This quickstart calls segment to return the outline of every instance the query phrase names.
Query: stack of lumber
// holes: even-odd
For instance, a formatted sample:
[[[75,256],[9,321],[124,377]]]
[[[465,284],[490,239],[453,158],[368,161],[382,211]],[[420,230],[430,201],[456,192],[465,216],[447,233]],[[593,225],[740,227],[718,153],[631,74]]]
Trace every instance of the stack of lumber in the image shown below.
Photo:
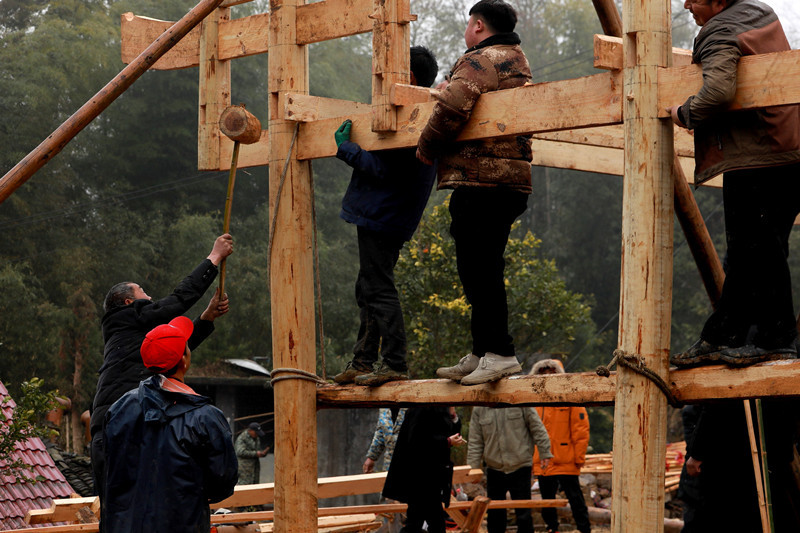
[[[672,491],[677,489],[681,470],[685,460],[686,450],[686,444],[683,440],[682,442],[668,443],[665,457],[666,465],[665,490]],[[581,474],[588,474],[611,473],[613,466],[613,453],[607,453],[605,454],[587,454],[585,463],[581,470]]]

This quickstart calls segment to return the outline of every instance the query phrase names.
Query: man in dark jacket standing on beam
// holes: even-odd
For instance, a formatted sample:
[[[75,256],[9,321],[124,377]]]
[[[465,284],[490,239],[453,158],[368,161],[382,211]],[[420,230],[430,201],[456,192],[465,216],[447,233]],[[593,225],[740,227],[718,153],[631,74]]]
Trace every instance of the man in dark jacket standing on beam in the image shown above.
[[[521,371],[508,328],[508,310],[504,279],[504,253],[512,223],[525,211],[531,188],[531,144],[528,136],[510,136],[464,142],[454,142],[465,126],[480,95],[488,92],[519,87],[532,79],[529,64],[520,46],[520,37],[513,31],[517,21],[515,9],[502,0],[481,0],[470,9],[465,41],[469,48],[454,66],[447,84],[440,92],[430,118],[419,139],[417,157],[427,164],[439,158],[438,189],[454,189],[448,205],[452,220],[450,231],[456,245],[457,267],[465,295],[472,308],[471,327],[473,350],[454,366],[437,369],[437,375],[468,385],[490,382]]]
[[[682,367],[724,362],[732,366],[743,366],[776,359],[792,359],[796,357],[797,326],[793,308],[790,273],[787,261],[789,235],[800,206],[800,106],[792,105],[732,111],[737,87],[737,68],[740,57],[791,50],[777,15],[769,6],[756,0],[686,0],[684,7],[691,11],[696,23],[702,27],[694,42],[693,61],[703,67],[703,87],[682,105],[669,107],[673,121],[680,126],[694,130],[696,167],[694,180],[697,185],[724,172],[723,190],[727,247],[727,271],[721,297],[716,309],[706,322],[698,341],[685,352],[671,356],[671,364]]]
[[[104,342],[104,362],[98,371],[99,376],[91,414],[91,445],[92,465],[96,492],[101,495],[105,476],[102,428],[105,415],[110,406],[128,391],[137,387],[140,381],[153,374],[144,367],[140,353],[140,347],[148,331],[185,313],[198,301],[215,280],[218,271],[217,265],[233,252],[233,239],[228,233],[216,239],[210,254],[165,298],[154,302],[138,284],[131,282],[122,282],[111,288],[104,301],[104,315],[102,319],[102,330]],[[228,311],[228,296],[215,293],[204,312],[194,322],[194,330],[189,342],[189,348],[194,349],[214,331],[213,321]]]
[[[192,320],[180,315],[168,324],[159,325],[147,334],[141,346],[141,358],[145,366],[155,375],[140,383],[137,389],[129,391],[108,410],[103,431],[106,443],[107,478],[102,499],[105,505],[100,518],[105,531],[116,533],[207,533],[210,529],[209,503],[219,502],[232,494],[238,477],[238,466],[229,424],[220,410],[212,405],[209,398],[199,395],[183,382],[191,363],[191,352],[188,343],[194,329]]]

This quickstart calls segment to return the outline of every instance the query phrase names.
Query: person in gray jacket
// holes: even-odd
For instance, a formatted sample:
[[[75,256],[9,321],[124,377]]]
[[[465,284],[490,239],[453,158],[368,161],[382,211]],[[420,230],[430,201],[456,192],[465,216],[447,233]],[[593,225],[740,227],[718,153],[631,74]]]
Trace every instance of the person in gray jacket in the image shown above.
[[[514,500],[531,499],[531,475],[534,446],[538,447],[543,469],[547,466],[552,455],[547,431],[536,411],[530,407],[517,407],[495,408],[476,406],[473,410],[470,422],[470,431],[467,458],[468,464],[474,468],[479,468],[486,463],[487,496],[494,500],[504,500],[508,491]],[[506,509],[492,509],[487,512],[488,533],[504,533],[506,529]],[[532,513],[529,508],[515,509],[518,533],[533,533]]]
[[[695,21],[701,28],[694,42],[692,61],[702,66],[703,87],[682,104],[668,108],[675,124],[694,131],[696,185],[724,172],[723,192],[727,250],[727,270],[721,296],[695,343],[684,352],[672,355],[670,361],[674,366],[685,367],[723,363],[736,367],[772,360],[796,358],[797,327],[792,298],[791,276],[788,264],[789,236],[800,206],[800,108],[797,104],[736,111],[737,69],[741,57],[791,50],[777,14],[767,5],[757,0],[687,0],[684,7],[692,12]]]

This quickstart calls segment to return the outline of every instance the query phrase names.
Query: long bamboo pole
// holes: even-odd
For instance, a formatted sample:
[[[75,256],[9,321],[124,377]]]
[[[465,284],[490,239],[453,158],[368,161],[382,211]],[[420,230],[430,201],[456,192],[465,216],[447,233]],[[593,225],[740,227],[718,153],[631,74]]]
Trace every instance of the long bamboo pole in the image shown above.
[[[160,36],[105,86],[14,167],[0,179],[0,203],[6,200],[10,195],[56,155],[81,131],[127,89],[160,58],[173,47],[190,31],[223,2],[223,0],[203,0]]]
[[[751,455],[754,473],[762,527],[762,532],[769,532],[769,522],[766,501],[764,495],[764,488],[762,470],[756,442],[754,425],[751,408],[751,400],[745,400],[743,404],[750,445]]]
[[[658,118],[657,80],[659,68],[670,66],[672,58],[670,27],[672,21],[670,0],[623,0],[623,46],[626,67],[623,72],[625,151],[622,234],[622,282],[620,302],[619,347],[624,353],[640,356],[648,368],[664,378],[668,373],[672,287],[673,182],[672,173],[673,151],[673,125]],[[654,533],[663,531],[667,402],[655,384],[624,366],[617,371],[613,450],[614,448],[612,531],[616,533]]]
[[[764,489],[765,504],[767,516],[768,529],[769,533],[774,533],[775,529],[772,506],[771,491],[769,473],[769,467],[767,453],[767,444],[763,418],[762,401],[758,397],[755,401],[759,432],[759,440],[761,447],[760,453],[761,457],[762,474],[763,476],[762,481]]]

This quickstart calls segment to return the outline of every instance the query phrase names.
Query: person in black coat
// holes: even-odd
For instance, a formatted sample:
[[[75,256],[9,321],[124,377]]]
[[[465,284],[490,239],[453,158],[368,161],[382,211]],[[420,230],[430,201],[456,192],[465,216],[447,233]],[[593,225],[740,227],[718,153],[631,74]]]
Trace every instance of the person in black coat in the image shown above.
[[[92,466],[96,493],[101,496],[105,477],[104,445],[102,432],[105,415],[111,405],[126,393],[152,374],[145,368],[140,353],[140,347],[148,331],[185,313],[199,300],[212,284],[218,273],[217,265],[233,252],[233,239],[228,233],[217,238],[209,255],[165,298],[155,301],[137,283],[129,282],[118,283],[109,290],[104,302],[104,315],[101,322],[104,342],[104,360],[98,372],[99,376],[92,408],[90,424],[92,440],[91,445]],[[214,331],[213,321],[228,311],[228,296],[215,293],[204,312],[194,322],[194,331],[188,343],[190,349],[194,349]]]
[[[384,497],[408,504],[406,524],[400,533],[420,533],[424,522],[428,522],[428,533],[445,533],[445,520],[442,504],[449,506],[452,487],[453,464],[450,458],[450,448],[467,442],[459,434],[461,423],[452,407],[437,406],[409,407],[398,437],[395,449],[382,493]]]

